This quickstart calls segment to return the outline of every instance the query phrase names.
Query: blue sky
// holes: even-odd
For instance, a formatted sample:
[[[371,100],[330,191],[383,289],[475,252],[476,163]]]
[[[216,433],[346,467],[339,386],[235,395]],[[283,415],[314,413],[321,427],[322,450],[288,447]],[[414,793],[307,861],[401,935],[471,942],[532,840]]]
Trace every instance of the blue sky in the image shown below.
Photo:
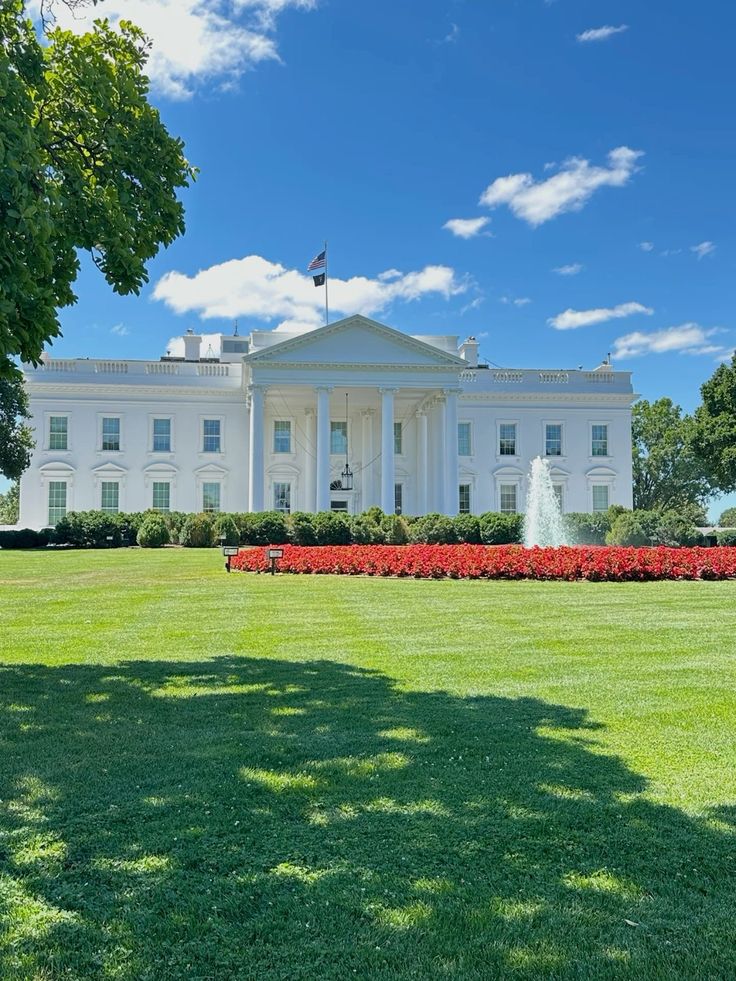
[[[97,12],[142,21],[154,39],[154,97],[171,132],[181,135],[201,176],[186,194],[187,234],[150,265],[151,283],[139,298],[118,298],[87,265],[78,283],[79,303],[61,314],[64,336],[53,348],[61,356],[158,357],[187,326],[207,332],[259,328],[319,322],[320,291],[302,278],[307,263],[328,237],[335,314],[360,310],[409,332],[475,334],[481,341],[481,355],[500,366],[593,366],[612,350],[616,367],[634,371],[635,390],[651,400],[667,394],[690,411],[697,403],[699,386],[736,343],[733,297],[736,216],[732,57],[736,8],[723,2],[595,0],[433,0],[360,4],[346,0],[106,0]]]

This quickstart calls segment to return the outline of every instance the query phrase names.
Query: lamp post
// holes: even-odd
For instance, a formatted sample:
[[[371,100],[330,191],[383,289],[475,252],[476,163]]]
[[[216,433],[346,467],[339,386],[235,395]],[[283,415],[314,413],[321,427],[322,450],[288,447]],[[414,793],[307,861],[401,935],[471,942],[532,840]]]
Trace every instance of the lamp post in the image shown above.
[[[347,491],[352,491],[353,487],[353,473],[349,466],[349,447],[348,442],[349,420],[349,397],[346,391],[346,440],[345,451],[346,455],[345,466],[341,474],[341,489]]]

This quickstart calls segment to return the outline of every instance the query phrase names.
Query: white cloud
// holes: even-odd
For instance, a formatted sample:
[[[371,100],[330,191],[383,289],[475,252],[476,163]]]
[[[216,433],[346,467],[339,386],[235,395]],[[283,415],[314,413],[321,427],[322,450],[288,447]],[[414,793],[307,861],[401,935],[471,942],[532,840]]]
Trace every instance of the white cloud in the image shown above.
[[[654,310],[636,302],[627,302],[611,308],[597,308],[581,311],[569,309],[548,320],[549,324],[558,330],[565,330],[576,329],[606,322],[610,320],[624,318],[636,314],[652,315]]]
[[[530,173],[520,173],[498,178],[489,185],[480,197],[480,204],[492,208],[505,204],[509,207],[513,214],[533,226],[537,226],[565,212],[581,210],[596,190],[604,186],[619,187],[626,185],[637,168],[636,162],[643,152],[621,146],[608,153],[608,166],[592,166],[588,160],[576,157],[566,160],[560,171],[547,179],[535,182]]]
[[[484,216],[475,218],[465,219],[457,218],[448,220],[442,227],[448,230],[454,235],[464,239],[469,239],[478,235],[485,227],[489,223],[490,219]]]
[[[638,247],[643,251],[648,253],[653,251],[654,247],[653,243],[648,241],[640,242]]]
[[[705,241],[693,246],[692,246],[690,250],[697,255],[698,260],[700,260],[706,256],[713,253],[716,249],[716,247],[714,243],[710,241]]]
[[[613,355],[616,358],[630,358],[649,354],[680,353],[695,355],[717,354],[719,361],[734,349],[712,343],[713,336],[722,332],[720,328],[712,328],[706,329],[693,322],[648,333],[642,332],[634,332],[615,339]]]
[[[628,25],[623,24],[615,27],[610,25],[584,31],[576,36],[577,40],[584,43],[606,40],[612,36],[622,33],[628,30]]]
[[[523,307],[531,303],[533,301],[527,297],[517,298],[513,299],[513,304],[518,307]]]
[[[110,328],[110,333],[117,336],[122,337],[128,336],[130,333],[129,329],[122,323],[118,323]]]
[[[205,319],[247,317],[266,322],[278,321],[282,329],[313,329],[323,322],[324,291],[314,287],[312,277],[256,255],[251,255],[211,266],[191,276],[175,271],[167,273],[155,285],[153,296],[179,314],[195,312]],[[470,284],[466,279],[458,278],[453,268],[440,265],[429,265],[418,271],[406,273],[390,270],[374,279],[358,276],[345,280],[333,277],[329,281],[330,310],[341,315],[360,313],[370,315],[382,311],[395,301],[412,301],[431,294],[446,299],[466,292]]]
[[[582,264],[578,263],[573,263],[554,268],[553,271],[559,275],[564,276],[574,276],[579,274],[582,270],[584,268]]]
[[[455,23],[451,23],[449,32],[440,40],[433,43],[438,45],[447,44],[452,44],[456,43],[460,35],[460,27]]]
[[[470,311],[477,309],[483,304],[485,300],[485,296],[478,296],[463,306],[460,310],[460,314],[461,316],[465,314]]]
[[[137,24],[153,42],[147,72],[155,88],[172,99],[186,99],[192,96],[198,84],[217,82],[229,84],[245,71],[264,61],[280,60],[276,43],[272,35],[279,15],[289,8],[311,10],[317,5],[315,0],[174,0],[106,0],[102,6],[72,12],[62,4],[55,5],[55,16],[60,25],[77,33],[89,30],[94,19],[106,17],[115,27],[123,18]],[[33,15],[39,16],[39,0],[34,0],[30,8]]]

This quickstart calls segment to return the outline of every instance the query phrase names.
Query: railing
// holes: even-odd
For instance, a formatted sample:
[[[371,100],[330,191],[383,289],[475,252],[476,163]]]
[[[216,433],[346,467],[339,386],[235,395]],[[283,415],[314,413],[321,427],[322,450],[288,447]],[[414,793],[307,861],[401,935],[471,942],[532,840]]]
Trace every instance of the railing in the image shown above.
[[[217,364],[199,364],[197,367],[197,375],[201,377],[229,377],[229,365]]]
[[[45,371],[56,372],[76,371],[76,363],[72,361],[46,359],[39,364],[38,369]]]
[[[539,382],[542,384],[569,384],[569,373],[565,371],[539,371]]]
[[[120,374],[128,374],[128,363],[123,361],[98,361],[93,363],[92,361],[94,373]]]
[[[477,379],[477,372],[473,370],[464,370],[460,372],[460,381],[465,382],[475,382]]]
[[[593,383],[612,384],[615,380],[615,376],[613,372],[584,372],[585,381]]]
[[[493,372],[493,381],[497,383],[503,383],[518,384],[523,382],[524,378],[524,371],[503,370]]]
[[[177,364],[164,362],[153,362],[145,365],[145,373],[151,375],[178,375],[179,371],[179,367]]]

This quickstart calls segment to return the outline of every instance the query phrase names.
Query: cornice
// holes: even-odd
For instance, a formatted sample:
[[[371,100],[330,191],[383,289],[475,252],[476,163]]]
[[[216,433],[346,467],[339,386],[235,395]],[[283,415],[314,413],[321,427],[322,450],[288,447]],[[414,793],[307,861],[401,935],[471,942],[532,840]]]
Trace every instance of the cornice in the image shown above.
[[[39,384],[27,383],[27,390],[30,398],[42,398],[46,396],[60,396],[69,397],[85,395],[96,395],[111,398],[132,398],[136,396],[149,396],[176,401],[184,398],[208,401],[231,401],[240,404],[244,402],[242,386],[224,391],[220,389],[208,389],[170,385],[165,386],[108,384],[77,382],[71,383],[55,382]]]
[[[280,369],[286,371],[297,370],[348,371],[353,373],[367,371],[382,371],[420,373],[446,373],[455,371],[460,372],[460,368],[452,363],[432,365],[414,364],[405,364],[381,362],[366,362],[362,363],[348,362],[291,362],[259,360],[250,364],[252,368]]]
[[[470,393],[463,391],[460,395],[460,402],[485,403],[490,407],[494,407],[511,402],[519,402],[553,404],[563,406],[571,403],[578,404],[582,403],[603,405],[612,403],[623,406],[630,406],[639,396],[629,393],[602,393],[598,391],[578,393],[560,392],[551,393],[530,391],[524,392],[500,392]]]

